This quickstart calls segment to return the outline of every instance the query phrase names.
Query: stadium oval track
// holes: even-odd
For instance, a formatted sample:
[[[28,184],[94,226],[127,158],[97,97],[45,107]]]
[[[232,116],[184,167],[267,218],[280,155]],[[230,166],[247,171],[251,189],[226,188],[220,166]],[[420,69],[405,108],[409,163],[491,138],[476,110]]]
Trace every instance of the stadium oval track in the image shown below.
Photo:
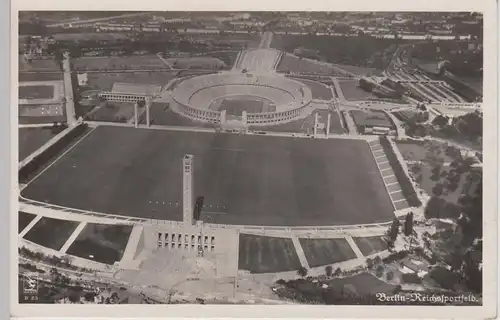
[[[186,117],[200,121],[222,124],[226,121],[226,110],[219,110],[217,103],[226,98],[235,99],[245,97],[245,99],[252,98],[270,103],[273,107],[255,112],[246,112],[240,117],[232,115],[232,119],[239,120],[245,124],[258,125],[270,125],[282,123],[298,119],[302,116],[304,108],[308,106],[312,99],[311,89],[303,83],[277,75],[242,73],[221,73],[195,77],[181,82],[173,91],[174,110]]]

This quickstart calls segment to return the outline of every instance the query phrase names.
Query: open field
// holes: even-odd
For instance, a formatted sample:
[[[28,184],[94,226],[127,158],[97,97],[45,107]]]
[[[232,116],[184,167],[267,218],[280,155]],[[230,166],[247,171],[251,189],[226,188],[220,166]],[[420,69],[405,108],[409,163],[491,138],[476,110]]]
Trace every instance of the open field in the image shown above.
[[[331,74],[332,76],[337,75],[342,75],[338,68],[317,62],[306,59],[301,59],[295,56],[289,54],[285,54],[280,61],[276,69],[278,71],[276,72],[306,73]]]
[[[150,110],[151,114],[151,124],[158,125],[182,126],[197,127],[205,127],[212,128],[215,126],[213,124],[192,120],[182,116],[176,113],[169,108],[167,104],[163,103],[155,103],[153,102]],[[145,115],[141,119],[141,123],[145,123]]]
[[[211,57],[185,57],[181,58],[170,58],[164,59],[171,64],[174,69],[222,69],[227,68],[227,65],[221,60],[217,58]]]
[[[19,86],[19,99],[26,99],[30,100],[41,99],[50,99],[54,97],[54,86],[52,85],[35,85],[31,86]]]
[[[382,67],[380,63],[373,63],[372,58],[377,54],[379,55],[389,47],[394,44],[394,39],[380,39],[370,36],[347,37],[342,35],[306,35],[284,34],[274,34],[271,47],[287,52],[292,52],[298,48],[309,50],[317,53],[316,55],[331,63],[350,66],[362,66],[369,65],[375,67]]]
[[[301,265],[291,239],[245,234],[240,234],[239,243],[239,250],[238,269],[250,271],[252,273],[270,273],[297,270]]]
[[[387,250],[387,242],[380,236],[375,236],[371,237],[364,237],[352,238],[364,256],[366,256],[385,250]]]
[[[19,158],[19,162],[25,158],[43,145],[55,135],[52,132],[50,127],[38,127],[36,128],[19,128],[18,139],[19,137],[19,148],[18,152]]]
[[[307,260],[310,267],[315,267],[327,265],[356,258],[356,256],[349,244],[344,238],[333,239],[299,238],[300,242]]]
[[[261,131],[259,130],[274,132],[283,132],[302,133],[311,134],[313,133],[314,119],[314,112],[306,117],[301,119],[296,120],[282,124],[273,125],[265,126],[251,126],[250,129]]]
[[[87,224],[83,229],[67,251],[67,253],[73,255],[84,258],[107,264],[111,264],[121,259],[128,241],[130,234],[132,230],[132,226],[126,225]]]
[[[26,61],[22,55],[20,55],[19,58],[19,72],[30,71],[57,71],[61,70],[61,68],[59,64],[53,59],[37,59],[33,60],[30,62]]]
[[[374,68],[363,67],[350,65],[340,64],[339,63],[338,67],[349,72],[362,76],[380,72],[378,69]]]
[[[211,52],[202,54],[203,57],[209,57],[216,58],[224,62],[226,68],[232,68],[236,60],[239,51],[214,51],[216,52]]]
[[[146,55],[144,56],[121,56],[99,57],[88,57],[76,58],[71,60],[75,70],[81,71],[92,70],[117,70],[130,69],[153,68],[168,68],[162,60],[156,55]]]
[[[40,245],[46,247],[56,250],[60,250],[66,241],[77,227],[80,222],[63,220],[45,217],[42,217],[26,234],[23,238]]]
[[[24,197],[75,208],[131,216],[170,220],[181,220],[181,209],[175,204],[181,201],[182,188],[181,159],[185,154],[193,154],[195,158],[195,196],[205,196],[204,218],[213,223],[263,225],[328,225],[385,222],[393,218],[392,205],[368,146],[365,141],[338,139],[316,140],[248,135],[219,134],[154,130],[114,127],[98,127],[22,191]]]
[[[359,81],[355,80],[338,80],[339,84],[341,88],[345,98],[350,101],[363,100],[373,99],[377,98],[376,96],[369,92],[364,91],[363,89],[358,86]]]
[[[168,82],[176,77],[177,72],[165,71],[167,72],[134,72],[112,73],[88,73],[88,82],[91,87],[102,90],[106,91],[110,91],[112,87],[115,82],[122,82],[127,83],[159,85],[165,86]]]
[[[118,102],[107,102],[101,106],[97,106],[92,112],[92,113],[86,116],[86,120],[97,121],[120,122],[126,122],[134,116],[134,103]]]
[[[36,215],[20,211],[18,213],[18,232],[20,233],[36,216]]]
[[[19,78],[19,82],[36,81],[50,81],[63,80],[63,76],[64,77],[62,72],[57,72],[55,73],[19,73],[18,80]]]
[[[308,86],[311,90],[312,95],[313,99],[327,100],[331,100],[333,98],[331,89],[327,86],[319,82],[314,81],[305,79],[297,78],[292,78],[295,80],[303,83]]]
[[[65,115],[65,111],[64,107],[60,104],[53,104],[51,105],[23,105],[18,108],[18,114],[19,124],[27,124],[46,123],[48,124],[56,122],[64,122],[67,120]]]

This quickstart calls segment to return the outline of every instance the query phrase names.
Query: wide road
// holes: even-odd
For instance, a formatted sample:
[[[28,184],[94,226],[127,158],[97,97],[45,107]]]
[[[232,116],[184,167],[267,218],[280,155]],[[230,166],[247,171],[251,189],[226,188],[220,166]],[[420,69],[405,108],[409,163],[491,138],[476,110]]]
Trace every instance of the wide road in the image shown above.
[[[259,49],[269,49],[271,45],[273,36],[273,33],[268,31],[267,31],[262,34],[262,38],[260,43],[259,45]]]

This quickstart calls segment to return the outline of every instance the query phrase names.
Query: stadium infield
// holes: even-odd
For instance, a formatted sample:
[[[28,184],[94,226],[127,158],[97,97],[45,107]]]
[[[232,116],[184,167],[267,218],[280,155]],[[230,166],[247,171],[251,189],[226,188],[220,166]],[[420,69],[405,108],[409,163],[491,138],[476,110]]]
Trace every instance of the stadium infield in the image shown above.
[[[213,223],[257,225],[332,225],[373,223],[390,221],[394,216],[392,205],[366,141],[344,139],[319,140],[295,138],[169,131],[100,126],[78,143],[63,157],[54,163],[23,190],[22,195],[27,198],[79,209],[129,216],[169,220],[180,220],[182,187],[181,158],[186,154],[193,154],[195,158],[194,196],[205,196],[201,219]]]

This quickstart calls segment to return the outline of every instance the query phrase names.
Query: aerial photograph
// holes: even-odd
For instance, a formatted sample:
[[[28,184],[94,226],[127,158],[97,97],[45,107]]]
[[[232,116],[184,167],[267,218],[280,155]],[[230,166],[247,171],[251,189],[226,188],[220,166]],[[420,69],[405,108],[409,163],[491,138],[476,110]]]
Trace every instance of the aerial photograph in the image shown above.
[[[428,305],[483,306],[483,15],[478,12],[329,12],[47,11],[20,11],[18,25],[18,232],[18,302],[24,304],[95,304],[376,305]]]

